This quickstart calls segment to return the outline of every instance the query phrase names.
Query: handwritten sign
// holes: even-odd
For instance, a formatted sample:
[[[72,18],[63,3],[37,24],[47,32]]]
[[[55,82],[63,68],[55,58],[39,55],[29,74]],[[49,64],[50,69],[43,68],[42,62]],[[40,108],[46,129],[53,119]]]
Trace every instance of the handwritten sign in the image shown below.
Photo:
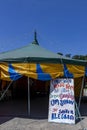
[[[66,79],[62,78],[64,79],[59,79],[51,80],[50,86],[50,90],[49,105],[49,111],[48,120],[49,122],[53,122],[64,123],[75,124],[75,114],[74,99],[74,80],[72,79]]]

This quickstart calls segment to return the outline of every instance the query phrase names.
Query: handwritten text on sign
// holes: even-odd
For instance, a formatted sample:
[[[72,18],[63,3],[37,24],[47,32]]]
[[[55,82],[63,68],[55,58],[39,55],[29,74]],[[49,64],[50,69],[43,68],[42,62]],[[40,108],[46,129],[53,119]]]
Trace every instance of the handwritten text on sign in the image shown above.
[[[50,84],[50,91],[49,106],[49,116],[48,120],[51,122],[55,122],[64,123],[74,124],[75,122],[75,117],[74,102],[74,80],[72,79],[54,79],[56,80],[52,80]]]

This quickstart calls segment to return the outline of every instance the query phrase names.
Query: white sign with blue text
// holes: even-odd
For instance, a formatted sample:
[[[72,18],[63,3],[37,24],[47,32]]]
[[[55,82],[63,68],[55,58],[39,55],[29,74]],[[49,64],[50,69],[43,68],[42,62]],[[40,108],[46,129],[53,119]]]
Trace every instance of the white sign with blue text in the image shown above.
[[[58,79],[51,80],[50,86],[50,90],[49,105],[49,110],[48,121],[51,122],[66,123],[71,124],[75,124],[75,111],[74,96],[74,80],[72,79],[67,79],[63,78],[61,79],[62,78]]]

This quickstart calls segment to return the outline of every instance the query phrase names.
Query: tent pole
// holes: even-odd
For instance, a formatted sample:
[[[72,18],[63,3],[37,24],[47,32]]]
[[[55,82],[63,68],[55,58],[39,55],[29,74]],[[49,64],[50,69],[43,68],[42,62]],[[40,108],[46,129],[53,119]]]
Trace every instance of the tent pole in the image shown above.
[[[82,81],[81,89],[80,94],[79,102],[78,105],[79,110],[80,108],[81,100],[83,88],[84,86],[85,75],[84,74]]]
[[[28,78],[28,116],[30,116],[30,88],[29,77]]]

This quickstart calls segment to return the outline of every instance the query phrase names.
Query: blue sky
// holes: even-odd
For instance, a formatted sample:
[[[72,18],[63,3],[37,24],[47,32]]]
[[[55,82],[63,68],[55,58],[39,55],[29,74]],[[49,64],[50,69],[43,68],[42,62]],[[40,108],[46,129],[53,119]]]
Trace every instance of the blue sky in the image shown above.
[[[45,48],[55,53],[60,52],[64,54],[70,54],[74,55],[77,54],[86,55],[87,53],[87,0],[0,0],[0,52],[2,52],[15,49],[21,47],[30,43],[33,41],[34,30],[38,31],[37,32],[37,37],[40,45]]]

